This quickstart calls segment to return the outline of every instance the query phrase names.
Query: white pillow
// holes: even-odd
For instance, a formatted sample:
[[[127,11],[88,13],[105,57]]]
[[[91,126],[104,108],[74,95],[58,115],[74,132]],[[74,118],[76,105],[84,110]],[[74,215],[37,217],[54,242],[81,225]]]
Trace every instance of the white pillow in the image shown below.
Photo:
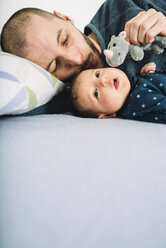
[[[7,115],[12,114],[12,115],[25,113],[48,102],[56,95],[63,90],[64,83],[39,66],[27,60],[17,56],[7,53],[0,51],[0,115]]]

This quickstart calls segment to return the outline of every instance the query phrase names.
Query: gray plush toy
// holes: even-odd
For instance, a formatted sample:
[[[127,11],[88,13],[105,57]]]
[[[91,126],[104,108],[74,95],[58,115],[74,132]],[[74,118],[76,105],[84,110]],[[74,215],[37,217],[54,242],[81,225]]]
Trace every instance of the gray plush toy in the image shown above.
[[[106,58],[107,63],[112,67],[116,67],[122,64],[124,61],[126,57],[131,57],[133,60],[138,61],[142,60],[144,56],[144,51],[152,51],[157,54],[163,53],[163,52],[166,47],[166,37],[162,36],[156,36],[154,42],[150,44],[148,44],[144,46],[139,46],[131,44],[127,41],[125,40],[126,36],[126,32],[122,30],[117,37],[114,34],[111,38],[111,41],[110,41],[106,50],[104,50],[104,54]]]

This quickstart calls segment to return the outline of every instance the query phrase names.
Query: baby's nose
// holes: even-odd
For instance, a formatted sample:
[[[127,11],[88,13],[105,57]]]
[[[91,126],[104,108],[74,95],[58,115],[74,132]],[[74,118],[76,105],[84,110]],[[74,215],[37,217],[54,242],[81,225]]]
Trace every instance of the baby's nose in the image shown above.
[[[107,79],[104,77],[100,77],[100,84],[102,87],[106,87],[107,83]]]

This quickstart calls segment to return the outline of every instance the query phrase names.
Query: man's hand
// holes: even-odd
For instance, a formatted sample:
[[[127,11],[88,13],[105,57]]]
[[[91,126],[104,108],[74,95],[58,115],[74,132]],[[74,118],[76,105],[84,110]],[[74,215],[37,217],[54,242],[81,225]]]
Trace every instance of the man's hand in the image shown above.
[[[154,73],[156,69],[156,64],[152,62],[150,63],[149,63],[142,67],[141,72],[140,70],[141,75],[145,75],[149,73]]]
[[[149,9],[148,11],[143,11],[141,12],[136,16],[130,20],[125,24],[125,30],[127,34],[127,39],[132,43],[136,45],[152,43],[154,41],[154,37],[159,34],[166,36],[166,18],[161,12],[157,12],[157,11],[153,9]]]

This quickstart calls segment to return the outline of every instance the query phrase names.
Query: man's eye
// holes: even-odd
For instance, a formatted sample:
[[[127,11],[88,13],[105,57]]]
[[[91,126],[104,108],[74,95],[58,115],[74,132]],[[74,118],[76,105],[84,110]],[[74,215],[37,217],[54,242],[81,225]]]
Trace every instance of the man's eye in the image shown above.
[[[95,89],[94,94],[95,98],[99,99],[98,98],[98,91],[99,90]]]
[[[53,71],[50,73],[55,73],[60,66],[60,64],[58,60],[56,60],[56,64]]]
[[[100,72],[98,70],[95,74],[96,78],[99,78],[100,74]]]
[[[64,46],[68,44],[68,34],[63,42],[63,46]]]

